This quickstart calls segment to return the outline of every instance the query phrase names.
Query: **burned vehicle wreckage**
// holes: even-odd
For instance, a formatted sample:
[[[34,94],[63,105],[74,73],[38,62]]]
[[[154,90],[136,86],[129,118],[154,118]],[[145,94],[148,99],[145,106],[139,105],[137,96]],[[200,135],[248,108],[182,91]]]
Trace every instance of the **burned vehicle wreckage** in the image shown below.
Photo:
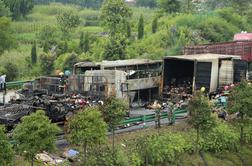
[[[205,54],[203,55],[193,55],[164,57],[163,61],[161,60],[135,59],[111,61],[104,61],[97,63],[87,61],[78,63],[73,66],[73,75],[47,76],[42,76],[27,84],[25,84],[23,89],[16,92],[20,97],[9,101],[5,106],[0,107],[0,123],[8,126],[12,126],[19,122],[20,118],[31,113],[39,109],[45,110],[48,117],[54,122],[61,122],[66,120],[78,110],[81,108],[92,105],[102,105],[105,100],[112,96],[123,100],[127,102],[129,107],[142,107],[157,100],[167,101],[174,97],[174,93],[179,93],[180,97],[177,102],[204,86],[209,93],[216,91],[220,87],[229,84],[239,82],[242,78],[246,77],[247,68],[247,64],[243,62],[239,56],[212,54]]]

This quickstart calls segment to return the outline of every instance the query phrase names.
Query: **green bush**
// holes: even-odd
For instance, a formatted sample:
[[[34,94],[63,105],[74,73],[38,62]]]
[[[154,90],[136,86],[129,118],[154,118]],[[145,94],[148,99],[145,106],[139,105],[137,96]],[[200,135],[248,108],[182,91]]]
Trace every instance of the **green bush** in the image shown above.
[[[52,73],[54,69],[54,63],[55,57],[53,55],[45,53],[42,53],[39,58],[40,58],[40,65],[42,74],[48,75]]]
[[[246,143],[252,143],[252,121],[250,121],[244,130],[244,139]]]
[[[141,141],[139,142],[138,149],[139,153],[142,158],[143,161],[147,161],[144,159],[148,158],[147,164],[155,165],[159,165],[171,163],[174,163],[178,157],[179,156],[187,151],[191,147],[181,134],[176,134],[172,133],[168,133],[164,135],[153,135],[146,138],[141,138]]]
[[[15,80],[18,76],[19,72],[18,74],[18,70],[17,65],[14,64],[10,62],[9,62],[4,65],[6,77],[6,81],[11,81]]]
[[[94,148],[91,149],[86,163],[87,166],[95,166],[93,165],[100,166],[114,166],[112,165],[121,166],[128,166],[129,164],[129,162],[127,156],[125,156],[123,150],[117,147],[116,146],[114,153],[111,146],[100,146],[100,147]]]
[[[249,21],[245,18],[247,17],[243,17],[237,13],[236,14],[236,10],[232,8],[222,8],[224,9],[220,9],[215,12],[219,15],[219,16],[235,26],[237,26],[240,30],[241,31],[247,31],[251,30],[251,24],[250,26],[247,22]]]
[[[236,150],[238,145],[239,145],[239,133],[232,129],[229,125],[222,122],[219,122],[215,128],[209,133],[205,135],[201,141],[201,146],[202,150],[206,151],[215,152],[220,152],[226,150]]]
[[[229,23],[225,20],[218,17],[210,17],[200,24],[198,27],[201,31],[201,36],[205,39],[210,42],[222,42],[229,41],[233,39],[234,34],[240,32],[239,28],[230,23]]]
[[[56,60],[55,59],[54,65],[56,69],[59,69],[63,71],[66,70],[72,70],[74,64],[76,64],[79,60],[79,58],[77,54],[73,53],[68,53],[60,55]]]

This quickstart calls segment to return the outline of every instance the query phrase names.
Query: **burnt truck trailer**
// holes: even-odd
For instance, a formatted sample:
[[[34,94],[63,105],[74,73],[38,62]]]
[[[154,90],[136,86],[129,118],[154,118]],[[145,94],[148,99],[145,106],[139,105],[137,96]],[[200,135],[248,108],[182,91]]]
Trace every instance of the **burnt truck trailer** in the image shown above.
[[[87,88],[93,90],[88,94],[103,94],[103,96],[111,96],[110,94],[109,87],[118,91],[123,94],[123,98],[129,101],[130,105],[134,103],[137,105],[143,104],[152,100],[160,96],[160,89],[162,70],[162,60],[134,59],[130,59],[129,60],[103,61],[99,63],[82,62],[75,65],[74,68],[75,73],[72,77],[76,79],[71,79],[69,80],[76,80],[72,83],[70,83],[71,87],[69,88],[75,91],[87,93]],[[117,79],[121,78],[125,81],[119,83]],[[116,89],[115,87],[121,87]],[[116,94],[120,97],[121,95]],[[94,92],[97,90],[99,92]]]
[[[247,62],[251,62],[252,60],[252,41],[240,41],[236,40],[238,41],[225,42],[208,44],[199,45],[191,46],[186,46],[183,51],[184,55],[204,54],[207,53],[221,54],[228,55],[236,55],[241,56],[241,59],[247,61]]]
[[[226,55],[212,54],[199,54],[195,55],[172,56],[165,57],[163,61],[164,62],[163,73],[163,82],[162,89],[164,94],[164,89],[165,89],[173,84],[177,85],[182,84],[189,81],[192,86],[191,93],[196,90],[198,90],[202,87],[205,87],[208,92],[213,92],[217,90],[217,88],[233,83],[240,82],[242,78],[246,78],[247,63],[241,60],[239,56]]]

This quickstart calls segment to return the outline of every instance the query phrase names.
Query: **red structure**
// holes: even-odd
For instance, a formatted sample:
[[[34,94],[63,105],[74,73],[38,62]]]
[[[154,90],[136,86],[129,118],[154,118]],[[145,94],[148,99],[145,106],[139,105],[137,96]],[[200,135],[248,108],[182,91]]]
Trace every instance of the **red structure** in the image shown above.
[[[242,33],[234,35],[234,41],[228,42],[216,43],[200,45],[192,46],[186,46],[184,49],[184,54],[186,55],[197,54],[210,53],[219,54],[234,55],[238,55],[242,57],[242,60],[244,60],[248,62],[251,62],[252,60],[252,33]]]
[[[238,33],[240,34],[235,34],[234,37],[234,41],[252,41],[252,33]]]

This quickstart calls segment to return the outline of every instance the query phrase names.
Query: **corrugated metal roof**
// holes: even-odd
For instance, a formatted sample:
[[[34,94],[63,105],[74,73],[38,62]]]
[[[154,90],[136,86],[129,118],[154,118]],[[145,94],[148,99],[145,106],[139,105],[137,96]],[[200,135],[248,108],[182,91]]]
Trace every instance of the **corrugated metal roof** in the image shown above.
[[[83,61],[85,62],[80,62],[75,64],[74,66],[83,67],[92,67],[99,66],[99,63],[95,63],[90,61]]]
[[[217,54],[213,54],[210,53],[206,54],[200,54],[188,55],[172,56],[167,56],[163,58],[166,59],[177,59],[192,60],[205,60],[220,59],[231,59],[229,58],[236,59],[241,59],[241,57],[236,55],[229,55]]]
[[[112,67],[127,66],[139,65],[146,64],[150,64],[159,63],[163,61],[161,60],[157,60],[141,59],[129,59],[127,60],[108,61],[102,61],[101,66],[108,67]]]

